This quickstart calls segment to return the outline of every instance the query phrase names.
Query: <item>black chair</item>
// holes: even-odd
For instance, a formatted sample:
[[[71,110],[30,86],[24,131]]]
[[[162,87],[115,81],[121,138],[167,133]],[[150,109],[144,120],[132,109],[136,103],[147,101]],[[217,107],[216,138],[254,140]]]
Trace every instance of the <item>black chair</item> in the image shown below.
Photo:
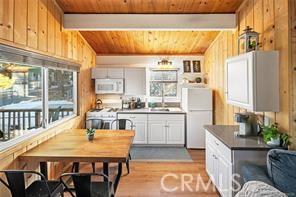
[[[97,177],[102,177],[108,180],[110,179],[105,175],[104,174],[92,173],[66,173],[61,175],[60,180],[64,186],[65,188],[65,192],[69,192],[70,193],[72,197],[107,197],[114,196],[114,182],[110,182],[98,181],[99,180],[92,181],[92,178]],[[68,182],[69,184],[69,180],[73,182],[74,187],[70,187],[67,183]],[[73,190],[75,192],[75,196],[73,192]]]
[[[112,121],[111,126],[112,130],[113,128],[120,130],[132,130],[134,127],[134,125],[132,121],[128,119],[116,119]],[[129,162],[131,160],[131,156],[129,152],[129,157],[127,161],[126,160],[127,174],[129,174],[130,173]],[[116,124],[115,127],[114,126],[114,124]]]
[[[88,118],[85,123],[85,127],[86,129],[89,128],[100,129],[104,129],[105,125],[104,121],[103,119],[89,118]]]
[[[40,196],[53,197],[59,196],[57,195],[63,196],[63,188],[64,190],[62,183],[59,181],[46,180],[46,178],[40,173],[34,171],[22,170],[6,170],[4,171],[0,171],[0,173],[4,173],[6,177],[7,181],[7,182],[0,178],[0,182],[1,182],[10,190],[12,197],[36,197]],[[32,183],[27,187],[25,185],[25,174],[33,174],[37,175],[42,179],[38,180],[37,180]]]
[[[128,119],[116,119],[112,121],[111,126],[112,130],[114,128],[120,130],[132,130],[134,126],[132,121]],[[114,124],[116,124],[115,128],[114,125]]]
[[[85,122],[85,126],[86,130],[88,128],[100,129],[103,129],[105,125],[104,120],[100,119],[92,118],[88,118]],[[74,162],[72,166],[72,172],[79,172],[79,162]],[[95,163],[92,163],[92,167],[94,174],[95,172]]]

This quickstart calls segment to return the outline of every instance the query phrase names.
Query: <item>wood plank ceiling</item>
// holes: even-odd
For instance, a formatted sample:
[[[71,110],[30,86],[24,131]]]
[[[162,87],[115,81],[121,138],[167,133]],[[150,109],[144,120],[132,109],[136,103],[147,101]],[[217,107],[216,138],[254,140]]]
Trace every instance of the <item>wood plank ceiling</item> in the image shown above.
[[[209,32],[207,31],[83,31],[81,33],[94,49],[98,55],[103,54],[203,54],[218,34],[220,32],[214,31]],[[210,13],[234,13],[243,0],[82,0],[56,0],[65,13],[87,13],[110,14],[133,14],[138,13],[157,14],[187,14]]]
[[[147,13],[151,14],[160,13],[181,13],[186,14],[191,13],[234,13],[239,6],[244,0],[56,0],[64,11],[66,13],[102,13],[106,14],[123,13]]]
[[[210,44],[215,38],[218,34],[218,32],[208,32],[186,31],[100,31],[96,32],[92,31],[84,31],[86,32],[81,32],[84,37],[97,53],[98,54],[203,54],[206,50]]]

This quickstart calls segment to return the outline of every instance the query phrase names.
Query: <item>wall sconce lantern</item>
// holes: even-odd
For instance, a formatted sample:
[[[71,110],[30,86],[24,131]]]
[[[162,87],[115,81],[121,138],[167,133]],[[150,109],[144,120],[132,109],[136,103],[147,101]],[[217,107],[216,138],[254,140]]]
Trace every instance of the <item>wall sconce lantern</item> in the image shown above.
[[[251,30],[253,29],[251,28],[248,26],[247,26],[243,33],[238,37],[238,54],[241,54],[242,52],[246,53],[251,51],[258,50],[259,42],[259,33]]]

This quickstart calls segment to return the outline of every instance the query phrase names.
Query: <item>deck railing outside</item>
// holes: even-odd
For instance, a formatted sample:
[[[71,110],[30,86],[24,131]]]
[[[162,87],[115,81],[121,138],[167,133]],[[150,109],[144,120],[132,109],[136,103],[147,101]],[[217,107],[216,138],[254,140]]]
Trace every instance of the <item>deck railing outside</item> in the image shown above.
[[[40,109],[0,109],[0,141],[6,141],[21,135],[29,130],[36,129],[42,127],[42,110]],[[48,122],[50,123],[67,116],[71,115],[73,112],[73,108],[61,108],[59,109],[49,109],[49,118]]]

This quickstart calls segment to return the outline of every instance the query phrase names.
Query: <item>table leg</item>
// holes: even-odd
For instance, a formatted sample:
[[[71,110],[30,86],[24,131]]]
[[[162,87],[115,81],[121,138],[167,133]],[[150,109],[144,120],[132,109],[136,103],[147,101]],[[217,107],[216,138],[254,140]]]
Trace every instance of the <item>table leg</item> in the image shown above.
[[[47,162],[40,162],[40,170],[41,174],[43,174],[47,180],[48,178],[48,173]]]
[[[109,163],[103,162],[103,173],[107,176],[109,176]],[[108,182],[109,180],[106,178],[104,178],[104,182]]]
[[[120,161],[118,164],[118,173],[115,179],[114,187],[115,193],[116,191],[118,186],[122,173],[122,164]]]

